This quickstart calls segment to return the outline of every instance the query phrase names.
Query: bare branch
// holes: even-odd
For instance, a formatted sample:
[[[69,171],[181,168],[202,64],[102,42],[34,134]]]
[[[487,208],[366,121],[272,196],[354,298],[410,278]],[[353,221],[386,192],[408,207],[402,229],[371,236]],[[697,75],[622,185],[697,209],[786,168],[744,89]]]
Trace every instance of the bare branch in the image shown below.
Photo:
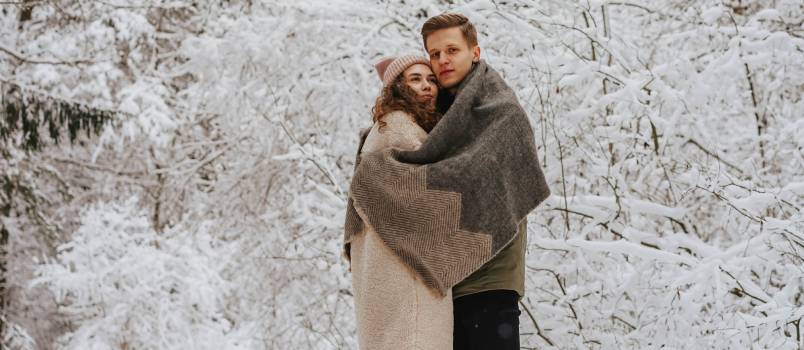
[[[0,44],[0,52],[5,53],[13,58],[19,62],[33,64],[65,65],[71,65],[92,64],[100,62],[89,58],[69,60],[46,60],[30,58],[12,49],[7,47]]]

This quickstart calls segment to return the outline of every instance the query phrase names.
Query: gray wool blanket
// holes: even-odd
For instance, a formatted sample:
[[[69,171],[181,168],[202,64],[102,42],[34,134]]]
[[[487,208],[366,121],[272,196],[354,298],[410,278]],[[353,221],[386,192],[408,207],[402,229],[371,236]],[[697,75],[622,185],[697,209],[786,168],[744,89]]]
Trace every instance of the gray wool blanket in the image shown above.
[[[349,192],[344,236],[347,252],[352,237],[360,233],[369,224],[393,252],[429,286],[444,295],[448,289],[461,281],[499,253],[515,236],[519,222],[549,196],[550,192],[539,164],[533,131],[525,113],[514,94],[497,72],[481,60],[459,86],[452,106],[430,133],[420,148],[410,151],[394,149],[360,155],[360,148]],[[364,131],[361,136],[361,148],[366,135]]]

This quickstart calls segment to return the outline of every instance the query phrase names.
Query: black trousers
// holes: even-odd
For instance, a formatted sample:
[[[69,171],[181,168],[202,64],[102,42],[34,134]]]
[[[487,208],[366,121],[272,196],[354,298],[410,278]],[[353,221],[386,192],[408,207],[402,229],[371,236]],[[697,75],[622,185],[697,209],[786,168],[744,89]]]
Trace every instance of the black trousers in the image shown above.
[[[518,318],[521,313],[518,304],[518,295],[515,291],[505,290],[492,290],[459,297],[453,301],[454,323],[454,350],[512,350],[520,348],[519,333],[519,322]]]

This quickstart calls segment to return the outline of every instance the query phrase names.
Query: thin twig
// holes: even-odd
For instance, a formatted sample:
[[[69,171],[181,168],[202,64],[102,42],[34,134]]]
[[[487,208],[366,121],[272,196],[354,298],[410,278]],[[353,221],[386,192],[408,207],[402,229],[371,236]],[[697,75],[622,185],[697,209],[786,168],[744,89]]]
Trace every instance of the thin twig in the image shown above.
[[[344,197],[344,193],[333,177],[333,175],[321,164],[317,160],[312,154],[308,154],[301,143],[289,129],[283,120],[278,122],[278,123],[284,132],[299,148],[301,152],[305,155],[307,160],[311,161],[321,172],[335,189],[337,190],[342,199]],[[263,117],[270,122],[274,122],[268,116],[263,114]]]
[[[550,346],[555,346],[553,342],[543,333],[537,322],[535,318],[525,303],[520,300],[519,304],[522,306],[532,321],[537,331],[537,335],[547,342]]]
[[[97,63],[97,61],[87,58],[83,59],[67,60],[56,61],[36,59],[27,57],[24,55],[0,44],[0,52],[6,53],[8,55],[20,62],[35,64],[65,65],[69,65],[88,64]]]
[[[616,315],[611,315],[611,318],[615,320],[617,320],[629,327],[632,331],[637,329],[638,328],[623,319],[620,317]]]
[[[747,292],[743,286],[737,278],[732,275],[732,274],[721,267],[717,267],[723,272],[726,274],[735,281],[739,288],[740,293],[741,293],[750,297],[764,304],[768,302]]]
[[[695,146],[708,155],[715,158],[718,161],[733,169],[741,174],[744,172],[740,168],[733,164],[721,158],[715,153],[710,151],[703,146],[694,139],[690,138],[682,145],[689,143],[693,144]]]

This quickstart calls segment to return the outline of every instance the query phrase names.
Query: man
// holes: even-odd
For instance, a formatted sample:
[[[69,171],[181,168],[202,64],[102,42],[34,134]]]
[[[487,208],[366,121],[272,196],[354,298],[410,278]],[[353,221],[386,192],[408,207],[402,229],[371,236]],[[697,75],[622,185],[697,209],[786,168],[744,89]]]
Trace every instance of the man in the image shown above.
[[[511,243],[504,248],[492,259],[452,288],[452,295],[454,299],[454,349],[519,349],[519,324],[518,317],[521,313],[517,303],[524,293],[524,275],[526,239],[526,219],[522,219],[517,233]],[[439,99],[439,109],[446,114],[459,92],[460,85],[480,60],[480,50],[475,29],[465,16],[459,14],[446,13],[428,19],[423,26],[421,33],[432,67],[440,85],[445,91]]]

